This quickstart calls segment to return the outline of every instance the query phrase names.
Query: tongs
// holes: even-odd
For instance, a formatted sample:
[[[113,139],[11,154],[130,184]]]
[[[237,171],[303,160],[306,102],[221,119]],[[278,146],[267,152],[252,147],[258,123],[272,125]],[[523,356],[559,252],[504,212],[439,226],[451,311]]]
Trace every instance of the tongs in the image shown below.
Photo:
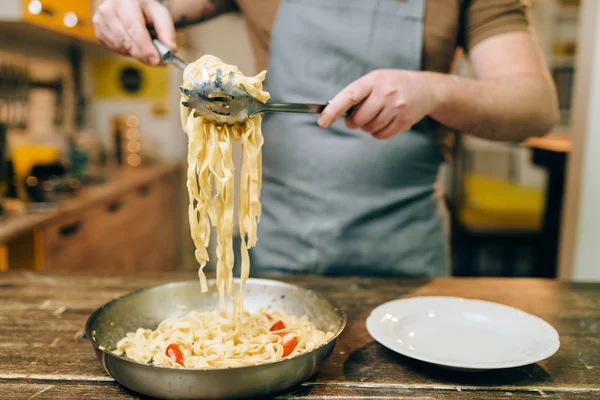
[[[190,73],[188,78],[192,85],[191,90],[180,85],[180,90],[187,99],[182,104],[193,109],[206,120],[226,125],[243,124],[248,119],[257,114],[267,112],[306,113],[320,114],[327,104],[275,103],[263,103],[253,98],[241,87],[234,86],[235,74],[230,71],[226,83],[223,78],[221,69],[217,69],[214,80],[211,80],[207,69],[201,69],[202,82],[198,82]],[[188,64],[157,39],[153,39],[154,44],[159,52],[162,61],[173,65],[183,70]],[[351,114],[352,108],[342,116]]]

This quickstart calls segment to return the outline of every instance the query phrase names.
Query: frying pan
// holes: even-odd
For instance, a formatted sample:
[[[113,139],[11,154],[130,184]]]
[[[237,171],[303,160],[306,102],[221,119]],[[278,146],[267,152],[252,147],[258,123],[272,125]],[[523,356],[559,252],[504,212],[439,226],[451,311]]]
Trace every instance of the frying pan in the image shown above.
[[[332,332],[333,336],[327,342],[316,348],[295,357],[261,365],[220,369],[182,369],[156,366],[140,363],[111,353],[116,347],[116,343],[128,332],[134,331],[140,327],[155,329],[161,321],[168,317],[184,315],[193,309],[210,311],[218,307],[218,295],[214,280],[209,282],[209,291],[202,294],[198,280],[165,284],[133,292],[110,302],[95,311],[89,318],[86,325],[86,334],[91,341],[95,352],[106,372],[122,385],[136,392],[149,396],[168,399],[204,399],[249,398],[270,395],[284,391],[304,381],[316,373],[333,351],[336,340],[346,326],[346,315],[318,293],[297,286],[273,280],[259,279],[248,279],[244,293],[244,306],[250,313],[262,309],[279,309],[298,317],[305,315],[321,330]],[[240,282],[236,280],[236,290]]]

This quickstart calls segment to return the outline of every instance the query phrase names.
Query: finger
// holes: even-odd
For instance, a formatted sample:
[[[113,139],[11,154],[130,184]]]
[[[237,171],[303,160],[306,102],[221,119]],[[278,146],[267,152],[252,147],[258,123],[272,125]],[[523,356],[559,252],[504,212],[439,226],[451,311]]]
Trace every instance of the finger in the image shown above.
[[[97,39],[108,48],[114,51],[119,51],[120,47],[120,40],[116,40],[115,36],[112,31],[112,26],[120,23],[110,1],[106,1],[99,6],[92,19],[94,29]]]
[[[373,134],[382,130],[386,128],[391,122],[394,118],[395,114],[394,111],[389,108],[384,108],[377,116],[377,117],[367,124],[363,125],[361,129],[370,134]]]
[[[100,10],[93,18],[94,28],[97,39],[104,45],[116,53],[123,55],[129,55],[129,49],[125,46],[129,41],[130,39],[124,40],[127,36],[123,29],[122,25],[113,9],[105,9],[100,14]]]
[[[158,39],[167,45],[172,51],[177,51],[175,36],[175,29],[173,20],[168,9],[158,2],[145,2],[143,3],[142,11],[147,21],[155,28]]]
[[[127,33],[126,29],[123,25],[120,20],[114,24],[110,27],[112,40],[114,40],[116,50],[128,55],[132,52],[133,43]]]
[[[152,43],[150,35],[146,27],[144,16],[138,2],[128,0],[120,2],[120,6],[116,11],[124,27],[130,41],[131,48],[130,53],[132,56],[150,65],[156,65],[160,63],[160,57],[158,52]]]
[[[378,99],[373,96],[369,96],[363,103],[361,103],[351,116],[347,117],[346,122],[346,126],[351,129],[361,128],[365,125],[376,119],[378,115],[384,108],[384,104]]]
[[[106,20],[104,27],[102,30],[102,37],[98,37],[100,41],[112,50],[123,55],[129,55],[132,47],[131,42],[121,22],[115,13],[113,18]]]
[[[353,82],[335,96],[321,114],[318,121],[319,125],[324,128],[328,127],[335,121],[345,112],[351,107],[363,101],[371,92],[372,86],[367,76],[365,76]]]
[[[389,138],[403,131],[402,120],[399,116],[395,116],[389,124],[381,130],[374,133],[372,135],[375,139],[381,140]]]

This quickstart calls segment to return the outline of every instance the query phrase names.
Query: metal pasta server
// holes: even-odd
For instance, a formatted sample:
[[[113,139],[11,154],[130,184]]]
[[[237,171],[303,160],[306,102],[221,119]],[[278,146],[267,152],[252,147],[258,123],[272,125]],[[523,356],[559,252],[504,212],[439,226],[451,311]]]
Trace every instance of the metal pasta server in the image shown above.
[[[232,71],[229,75],[226,83],[223,79],[222,70],[217,68],[215,79],[211,80],[207,70],[203,68],[201,72],[203,81],[199,82],[190,74],[189,79],[193,86],[191,90],[184,87],[180,87],[181,92],[187,97],[187,101],[181,102],[184,106],[192,108],[207,121],[229,125],[242,124],[248,119],[257,114],[267,112],[304,113],[320,114],[327,104],[275,103],[263,103],[250,96],[243,88],[234,86],[235,76]],[[188,64],[156,38],[152,41],[159,52],[162,61],[173,65],[183,70]],[[350,108],[343,116],[350,115],[354,108]]]

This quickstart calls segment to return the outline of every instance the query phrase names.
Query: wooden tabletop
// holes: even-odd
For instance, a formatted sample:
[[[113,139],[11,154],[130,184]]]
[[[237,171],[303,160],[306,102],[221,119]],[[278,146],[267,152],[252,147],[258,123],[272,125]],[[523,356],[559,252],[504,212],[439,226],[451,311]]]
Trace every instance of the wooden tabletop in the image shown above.
[[[155,165],[137,168],[120,170],[111,175],[106,183],[84,186],[77,195],[58,202],[56,207],[48,210],[7,217],[0,221],[0,244],[9,240],[21,234],[43,226],[102,202],[110,202],[127,191],[146,184],[162,176],[174,171],[180,167],[180,163],[163,163]]]
[[[471,278],[448,278],[425,280],[330,278],[303,276],[279,278],[323,293],[341,306],[348,313],[348,324],[329,360],[316,377],[280,397],[285,399],[348,398],[467,399],[489,400],[508,399],[561,399],[588,400],[600,398],[600,285],[564,283],[547,280]],[[111,299],[136,289],[162,283],[194,278],[194,273],[177,273],[138,277],[71,277],[25,272],[0,273],[0,399],[134,399],[140,397],[116,384],[103,370],[83,334],[84,322],[95,309]],[[383,302],[417,295],[448,295],[490,300],[517,307],[545,319],[557,329],[561,337],[562,348],[551,359],[526,367],[490,372],[469,373],[449,371],[403,357],[381,346],[370,337],[365,328],[365,319],[373,308]]]

